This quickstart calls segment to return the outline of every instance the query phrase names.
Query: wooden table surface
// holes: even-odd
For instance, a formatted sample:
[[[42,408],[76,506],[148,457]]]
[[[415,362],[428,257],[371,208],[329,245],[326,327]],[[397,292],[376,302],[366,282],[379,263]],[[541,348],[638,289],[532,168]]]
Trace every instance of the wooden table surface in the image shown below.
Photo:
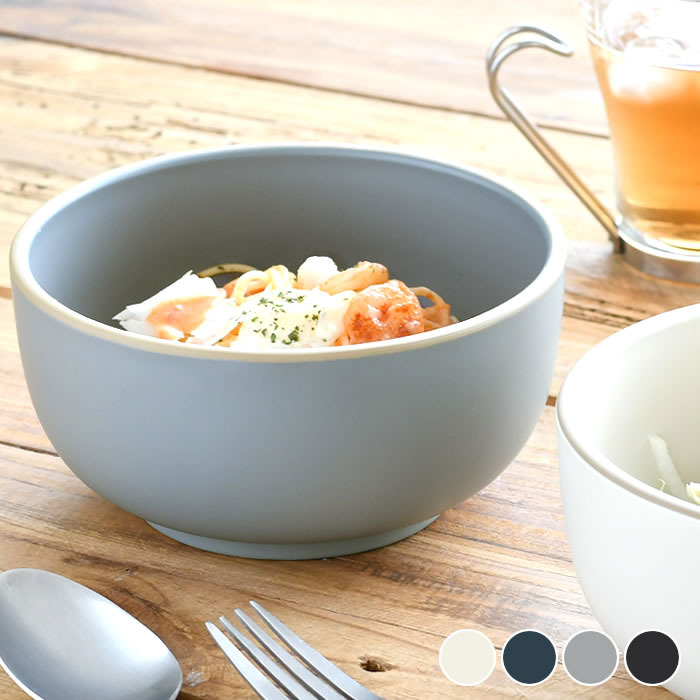
[[[669,693],[633,683],[622,666],[608,683],[591,689],[573,683],[560,665],[545,684],[529,689],[509,681],[499,664],[487,683],[469,690],[452,685],[439,670],[438,649],[446,636],[459,628],[480,628],[500,649],[510,634],[528,627],[548,633],[560,649],[575,631],[597,626],[578,584],[567,545],[559,496],[553,408],[562,377],[588,348],[619,329],[658,312],[700,301],[700,287],[657,280],[636,271],[614,255],[602,229],[493,104],[485,82],[484,57],[489,42],[505,27],[522,22],[544,24],[574,41],[579,51],[570,60],[535,51],[510,60],[503,77],[595,192],[607,203],[613,202],[610,146],[575,0],[502,0],[498,4],[477,0],[337,0],[66,0],[0,1],[0,568],[39,567],[69,576],[108,596],[153,629],[171,647],[185,674],[182,698],[254,697],[209,638],[202,623],[256,598],[357,679],[385,698],[536,697],[661,698]],[[69,471],[43,433],[29,400],[16,343],[7,260],[9,243],[22,221],[45,201],[83,179],[115,166],[155,155],[209,146],[293,140],[349,142],[408,149],[486,169],[519,185],[551,208],[564,226],[569,243],[565,315],[555,378],[540,421],[520,455],[494,483],[408,540],[371,552],[321,561],[273,562],[238,559],[202,552],[171,541],[89,490]],[[0,672],[0,698],[26,697]]]

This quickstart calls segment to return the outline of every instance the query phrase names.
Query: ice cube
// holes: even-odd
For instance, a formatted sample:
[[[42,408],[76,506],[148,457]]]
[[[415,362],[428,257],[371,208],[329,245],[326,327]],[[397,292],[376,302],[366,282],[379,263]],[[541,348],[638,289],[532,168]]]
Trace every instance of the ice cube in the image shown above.
[[[678,85],[664,69],[651,65],[642,56],[626,58],[615,62],[609,68],[608,79],[611,92],[619,98],[649,102],[672,95],[678,89]]]
[[[700,2],[689,2],[685,0],[613,0],[602,12],[600,20],[606,42],[610,47],[623,52],[626,57],[628,52],[634,52],[637,58],[645,60],[651,63],[669,65],[700,65]]]
[[[642,37],[636,37],[627,42],[624,47],[623,52],[625,59],[630,58],[634,60],[639,60],[651,63],[657,63],[676,62],[683,57],[687,50],[685,45],[676,39],[659,36],[644,36]]]

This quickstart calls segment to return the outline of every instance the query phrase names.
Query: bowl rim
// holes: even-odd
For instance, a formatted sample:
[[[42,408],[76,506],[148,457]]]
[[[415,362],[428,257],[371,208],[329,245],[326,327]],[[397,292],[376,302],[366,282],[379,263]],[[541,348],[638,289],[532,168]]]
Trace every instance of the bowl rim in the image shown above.
[[[658,335],[668,329],[689,323],[700,324],[700,302],[666,311],[634,323],[603,340],[585,353],[576,363],[564,379],[555,404],[556,429],[582,459],[586,466],[623,489],[651,503],[689,517],[700,520],[700,506],[671,495],[649,485],[618,466],[600,450],[588,444],[570,418],[568,405],[577,403],[577,397],[572,387],[581,375],[591,375],[591,370],[613,356],[621,356],[645,338]]]
[[[92,177],[70,188],[48,201],[26,220],[14,237],[10,249],[10,275],[12,287],[22,292],[29,301],[56,320],[89,335],[122,345],[160,354],[234,361],[279,363],[357,358],[372,355],[389,354],[431,346],[480,331],[516,314],[546,294],[563,274],[566,261],[566,240],[560,224],[548,208],[516,186],[490,173],[453,162],[431,158],[409,151],[349,144],[323,143],[291,143],[281,142],[208,148],[162,155],[115,168]],[[542,267],[533,280],[515,295],[485,312],[447,327],[407,337],[357,345],[273,350],[238,350],[234,348],[188,345],[129,332],[87,317],[62,304],[42,288],[34,277],[29,264],[30,248],[37,234],[53,216],[75,201],[95,191],[126,179],[192,163],[248,155],[286,155],[309,156],[336,156],[371,159],[430,169],[475,180],[494,191],[516,200],[539,216],[549,234],[549,253]]]

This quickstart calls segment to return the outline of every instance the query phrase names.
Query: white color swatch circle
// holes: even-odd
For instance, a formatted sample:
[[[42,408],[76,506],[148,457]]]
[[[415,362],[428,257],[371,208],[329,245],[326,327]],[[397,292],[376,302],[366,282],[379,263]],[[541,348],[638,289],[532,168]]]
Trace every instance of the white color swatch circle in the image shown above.
[[[440,666],[445,676],[452,682],[461,686],[475,686],[485,681],[491,675],[496,663],[496,652],[494,646],[487,636],[478,630],[468,629],[462,629],[454,632],[445,639],[440,648],[439,657]]]

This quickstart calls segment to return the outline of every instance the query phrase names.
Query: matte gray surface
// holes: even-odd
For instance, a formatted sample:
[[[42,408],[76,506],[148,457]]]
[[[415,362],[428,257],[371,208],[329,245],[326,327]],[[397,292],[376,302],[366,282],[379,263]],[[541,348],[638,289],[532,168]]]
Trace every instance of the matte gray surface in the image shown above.
[[[250,546],[285,546],[288,556],[322,549],[328,557],[349,541],[386,543],[386,533],[410,531],[486,486],[512,461],[529,436],[545,404],[555,360],[562,313],[564,256],[548,287],[512,312],[473,332],[459,332],[434,345],[334,361],[244,362],[232,355],[207,358],[161,353],[123,345],[89,329],[76,328],[34,303],[17,283],[13,291],[21,353],[32,399],[46,433],[69,467],[98,493],[151,522],[200,543],[209,538]],[[536,210],[509,190],[478,175],[421,159],[350,149],[310,147],[258,148],[146,164],[139,173],[93,189],[58,210],[37,230],[28,257],[37,282],[65,305],[104,322],[129,303],[140,300],[188,270],[234,259],[264,266],[281,261],[294,267],[309,254],[333,254],[342,265],[364,258],[386,263],[393,275],[413,284],[427,284],[445,296],[461,319],[497,306],[532,284],[549,259],[553,232]]]
[[[597,685],[602,683],[612,676],[617,668],[619,659],[618,651],[613,641],[604,633],[594,630],[585,630],[576,634],[568,641],[563,653],[562,660],[566,670],[575,681],[584,685]]]
[[[516,199],[476,176],[444,166],[409,167],[403,162],[353,151],[323,155],[302,151],[298,153],[251,154],[184,164],[177,168],[159,168],[157,176],[143,174],[97,190],[63,208],[37,236],[31,250],[31,266],[38,282],[54,297],[76,311],[106,323],[127,304],[142,300],[191,269],[202,269],[222,261],[243,262],[263,267],[280,262],[295,270],[310,252],[332,256],[342,268],[363,259],[385,262],[393,275],[409,284],[431,286],[452,303],[459,319],[473,316],[514,296],[538,275],[548,252],[548,237],[536,215]]]
[[[323,558],[331,556],[338,556],[375,549],[409,537],[432,523],[439,516],[435,516],[424,521],[402,528],[360,538],[323,542],[301,543],[297,542],[268,544],[263,543],[240,542],[231,540],[197,536],[163,527],[150,521],[149,524],[162,533],[185,544],[209,551],[240,557],[281,560]]]

